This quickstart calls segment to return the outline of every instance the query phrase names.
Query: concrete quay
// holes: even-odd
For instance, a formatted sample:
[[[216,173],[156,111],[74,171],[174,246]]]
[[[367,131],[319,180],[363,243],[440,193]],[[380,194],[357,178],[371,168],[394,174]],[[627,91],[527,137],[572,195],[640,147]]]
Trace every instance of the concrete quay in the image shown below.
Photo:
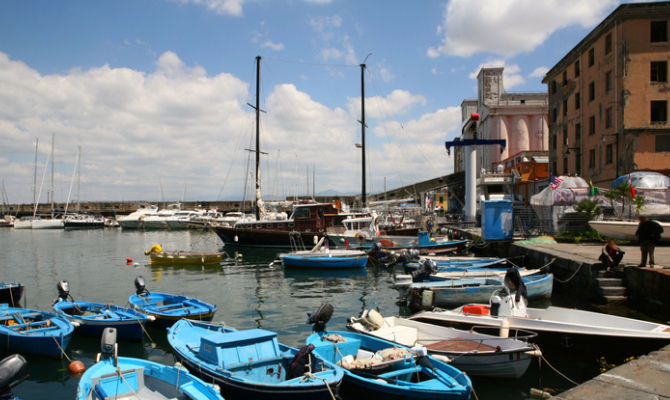
[[[560,400],[575,400],[588,399],[592,400],[611,399],[645,400],[658,399],[670,399],[670,345],[659,350],[628,362],[599,375],[590,380],[550,398]]]

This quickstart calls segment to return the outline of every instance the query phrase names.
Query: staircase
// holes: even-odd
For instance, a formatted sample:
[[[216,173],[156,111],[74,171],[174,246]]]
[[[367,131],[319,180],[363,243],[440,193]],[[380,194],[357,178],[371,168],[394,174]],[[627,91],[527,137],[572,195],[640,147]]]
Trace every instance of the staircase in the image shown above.
[[[618,271],[614,272],[608,271],[599,271],[596,280],[598,284],[600,293],[603,296],[607,303],[621,302],[628,298],[625,296],[626,288],[623,284],[623,273]]]

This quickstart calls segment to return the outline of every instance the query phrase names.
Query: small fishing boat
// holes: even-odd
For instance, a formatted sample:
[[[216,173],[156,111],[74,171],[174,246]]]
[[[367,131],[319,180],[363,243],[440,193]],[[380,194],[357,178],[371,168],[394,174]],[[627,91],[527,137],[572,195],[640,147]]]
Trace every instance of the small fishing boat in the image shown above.
[[[216,305],[207,303],[194,298],[190,298],[186,296],[163,293],[149,292],[146,288],[145,282],[143,276],[138,276],[135,280],[136,294],[130,296],[129,302],[134,309],[155,318],[153,322],[157,325],[164,327],[170,326],[180,319],[184,318],[196,320],[211,321],[216,310]]]
[[[338,394],[343,375],[342,369],[310,353],[313,347],[307,346],[300,350],[278,343],[276,333],[262,329],[236,330],[217,324],[182,319],[168,329],[168,340],[177,357],[189,371],[209,383],[215,383],[220,386],[222,394],[227,398],[270,399],[331,399]]]
[[[418,250],[420,254],[431,254],[457,252],[466,248],[468,244],[468,240],[452,240],[447,237],[431,237],[429,233],[425,231],[420,231],[417,237],[403,237],[397,236],[379,237],[368,239],[363,238],[358,240],[347,238],[348,248],[357,249],[371,249],[376,248],[382,250],[405,250],[414,249]]]
[[[6,304],[0,304],[0,348],[24,354],[34,354],[57,358],[62,358],[64,350],[67,348],[75,328],[66,318],[54,313],[30,309],[10,307]]]
[[[17,282],[5,283],[7,282],[0,282],[0,303],[4,303],[8,304],[13,307],[18,306],[23,295],[25,286]]]
[[[224,400],[217,388],[204,382],[191,374],[184,368],[179,366],[168,366],[142,359],[117,356],[116,332],[115,328],[105,328],[101,340],[101,352],[97,357],[97,362],[86,370],[79,381],[76,400],[127,399],[178,400]]]
[[[470,375],[503,378],[519,378],[524,374],[533,358],[541,355],[539,349],[525,341],[535,335],[528,334],[523,340],[517,338],[497,336],[452,328],[438,326],[398,317],[383,317],[374,310],[365,310],[360,318],[350,318],[347,328],[357,332],[381,338],[407,347],[424,346],[430,355],[446,357],[450,364]]]
[[[283,253],[278,256],[281,262],[284,267],[328,269],[335,268],[364,268],[368,262],[368,255],[365,251],[359,250],[337,249],[331,250],[328,246],[328,238],[325,234],[311,250],[306,250],[300,233],[296,232],[292,232],[290,237],[293,251],[289,253]]]
[[[344,331],[326,331],[325,326],[332,314],[332,306],[325,304],[309,317],[309,323],[313,323],[315,332],[307,338],[306,343],[314,346],[314,352],[323,358],[342,367],[344,371],[344,381],[342,391],[343,398],[424,399],[469,399],[473,386],[467,375],[450,365],[427,354],[425,347],[410,348],[380,338],[360,333]]]
[[[224,254],[224,252],[211,252],[189,251],[164,251],[160,245],[154,244],[151,249],[144,253],[150,257],[151,263],[156,264],[220,264]]]
[[[54,310],[66,318],[76,327],[77,333],[86,336],[100,337],[105,327],[113,327],[117,329],[118,337],[122,339],[141,341],[144,334],[144,326],[147,320],[147,315],[133,309],[107,304],[83,301],[75,301],[69,293],[69,283],[65,281],[60,281],[57,286],[59,295],[53,306]]]
[[[4,358],[0,362],[0,399],[7,400],[20,400],[12,394],[12,388],[23,382],[28,377],[27,373],[27,362],[20,354],[14,354]]]
[[[412,315],[409,319],[427,323],[464,329],[469,329],[475,326],[497,332],[501,329],[533,331],[539,335],[533,341],[540,344],[544,350],[551,347],[564,351],[568,348],[577,353],[596,354],[624,352],[626,357],[653,350],[670,343],[670,325],[595,312],[552,306],[545,308],[526,308],[524,301],[517,301],[514,294],[498,291],[491,298],[488,304],[468,304],[451,310],[439,311],[427,311]]]

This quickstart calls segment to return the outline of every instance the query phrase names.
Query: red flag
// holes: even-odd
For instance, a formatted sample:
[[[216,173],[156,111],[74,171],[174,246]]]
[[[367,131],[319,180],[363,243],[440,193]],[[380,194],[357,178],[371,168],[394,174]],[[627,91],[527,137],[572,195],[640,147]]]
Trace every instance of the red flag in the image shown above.
[[[630,192],[633,199],[636,197],[636,192],[635,188],[632,183],[631,176],[629,173],[628,182],[630,186]]]

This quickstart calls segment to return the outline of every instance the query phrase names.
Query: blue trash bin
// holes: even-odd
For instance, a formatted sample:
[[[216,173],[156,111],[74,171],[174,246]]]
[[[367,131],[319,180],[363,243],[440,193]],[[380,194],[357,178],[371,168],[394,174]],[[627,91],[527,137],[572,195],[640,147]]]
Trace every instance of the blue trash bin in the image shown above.
[[[481,216],[482,238],[485,240],[511,240],[513,237],[513,202],[510,200],[483,200],[481,207]]]

